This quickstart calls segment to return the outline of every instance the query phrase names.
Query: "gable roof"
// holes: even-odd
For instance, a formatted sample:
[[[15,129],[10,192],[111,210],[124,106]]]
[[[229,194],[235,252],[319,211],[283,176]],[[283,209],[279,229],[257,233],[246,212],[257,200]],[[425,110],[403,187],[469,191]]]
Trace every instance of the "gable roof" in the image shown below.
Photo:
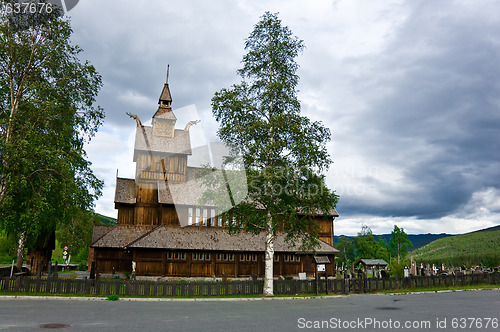
[[[388,264],[385,260],[381,259],[359,259],[357,263],[357,264],[362,263],[363,265],[372,266],[380,265],[383,266],[387,266]]]
[[[244,232],[232,235],[224,228],[195,227],[191,226],[184,227],[164,225],[158,226],[133,226],[117,225],[102,238],[91,245],[95,248],[134,248],[157,249],[192,250],[251,252],[265,252],[265,237],[264,233],[256,235]],[[285,241],[285,234],[278,234],[274,244],[276,252],[291,252],[296,253],[300,252],[298,246],[289,246]],[[316,253],[327,254],[336,254],[340,252],[332,246],[320,240],[320,246],[316,249]]]

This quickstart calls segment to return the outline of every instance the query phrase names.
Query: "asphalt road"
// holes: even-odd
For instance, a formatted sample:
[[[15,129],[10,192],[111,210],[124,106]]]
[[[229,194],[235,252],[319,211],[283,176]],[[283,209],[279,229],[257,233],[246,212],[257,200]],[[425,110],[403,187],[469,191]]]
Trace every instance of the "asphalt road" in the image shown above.
[[[478,291],[399,295],[354,295],[322,299],[211,301],[113,301],[0,298],[0,330],[15,331],[44,331],[43,324],[61,324],[59,331],[274,331],[293,331],[319,327],[325,330],[356,331],[382,331],[399,330],[424,331],[500,331],[500,290]]]

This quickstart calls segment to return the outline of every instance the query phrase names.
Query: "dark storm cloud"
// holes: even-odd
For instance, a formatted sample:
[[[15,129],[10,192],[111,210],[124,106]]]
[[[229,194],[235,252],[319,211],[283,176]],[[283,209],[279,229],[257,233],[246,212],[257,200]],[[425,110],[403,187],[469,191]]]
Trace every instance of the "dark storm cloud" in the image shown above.
[[[415,216],[419,218],[439,218],[456,212],[470,200],[475,192],[500,186],[500,134],[500,40],[498,36],[500,21],[488,14],[498,10],[497,5],[481,3],[481,16],[462,7],[459,3],[413,2],[407,19],[381,54],[367,58],[356,59],[360,66],[368,69],[361,78],[353,83],[360,94],[368,98],[368,107],[352,123],[352,132],[360,133],[368,145],[360,148],[363,154],[370,155],[373,161],[388,164],[401,170],[404,177],[401,182],[414,185],[409,192],[379,181],[378,186],[381,195],[393,197],[391,201],[374,200],[360,209],[355,202],[344,202],[346,211],[366,213],[384,216]]]
[[[208,4],[202,1],[186,3],[158,3],[150,4],[156,8],[153,12],[137,4],[137,10],[132,10],[133,3],[103,3],[101,10],[93,14],[92,24],[87,25],[83,22],[75,22],[78,28],[75,32],[74,41],[85,48],[83,57],[90,60],[103,76],[104,86],[98,102],[106,109],[106,124],[113,126],[125,126],[130,120],[123,114],[127,111],[138,114],[143,119],[148,120],[154,112],[166,76],[166,65],[170,64],[170,85],[174,108],[195,104],[204,109],[209,109],[213,93],[226,85],[230,75],[234,77],[236,67],[241,58],[243,40],[251,27],[251,19],[238,10],[238,5]],[[218,9],[224,9],[228,16],[223,20],[219,20],[210,14]],[[240,38],[234,39],[226,38],[229,30],[233,36],[241,29]],[[91,8],[86,8],[82,2],[77,9],[91,12]],[[74,14],[75,20],[90,16]],[[245,20],[249,23],[248,27],[244,25]]]

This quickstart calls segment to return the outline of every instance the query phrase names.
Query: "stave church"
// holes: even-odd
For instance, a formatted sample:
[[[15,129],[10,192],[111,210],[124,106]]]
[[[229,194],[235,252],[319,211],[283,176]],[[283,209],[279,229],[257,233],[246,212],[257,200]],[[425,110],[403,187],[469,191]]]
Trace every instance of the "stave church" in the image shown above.
[[[116,177],[115,207],[118,211],[117,224],[113,226],[94,226],[92,242],[89,254],[89,264],[93,261],[99,273],[120,272],[134,272],[139,276],[198,277],[246,277],[254,275],[264,276],[264,234],[255,235],[247,233],[230,234],[224,226],[225,221],[217,215],[217,206],[201,206],[196,198],[204,189],[204,185],[195,175],[201,168],[188,166],[188,159],[192,154],[189,128],[197,122],[190,121],[183,130],[176,127],[177,120],[171,106],[172,102],[167,73],[167,79],[159,98],[158,107],[152,118],[151,126],[143,125],[137,115],[128,114],[137,121],[133,161],[136,165],[135,179]],[[274,276],[296,276],[301,272],[313,277],[315,270],[314,255],[327,256],[331,263],[326,266],[328,275],[334,275],[334,257],[340,252],[333,247],[333,220],[339,215],[333,208],[331,214],[315,216],[320,228],[320,244],[315,253],[301,251],[295,247],[289,247],[283,234],[278,234],[275,241]]]

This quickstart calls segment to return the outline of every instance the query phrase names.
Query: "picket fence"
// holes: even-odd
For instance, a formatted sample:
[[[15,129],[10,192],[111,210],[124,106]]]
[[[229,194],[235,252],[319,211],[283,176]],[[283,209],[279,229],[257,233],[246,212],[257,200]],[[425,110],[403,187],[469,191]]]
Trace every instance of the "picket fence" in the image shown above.
[[[4,293],[49,294],[86,295],[107,296],[111,295],[124,296],[159,297],[182,297],[248,295],[259,295],[263,293],[263,281],[251,279],[247,280],[227,281],[162,281],[158,282],[146,281],[114,280],[82,280],[58,278],[50,278],[46,279],[29,277],[17,277],[15,278],[0,278],[0,291]],[[486,273],[480,274],[457,276],[440,276],[378,279],[372,278],[344,279],[314,280],[305,280],[287,279],[274,281],[274,295],[312,294],[319,293],[335,294],[366,293],[388,290],[411,289],[436,286],[466,286],[480,284],[491,284],[500,285],[500,273]]]

